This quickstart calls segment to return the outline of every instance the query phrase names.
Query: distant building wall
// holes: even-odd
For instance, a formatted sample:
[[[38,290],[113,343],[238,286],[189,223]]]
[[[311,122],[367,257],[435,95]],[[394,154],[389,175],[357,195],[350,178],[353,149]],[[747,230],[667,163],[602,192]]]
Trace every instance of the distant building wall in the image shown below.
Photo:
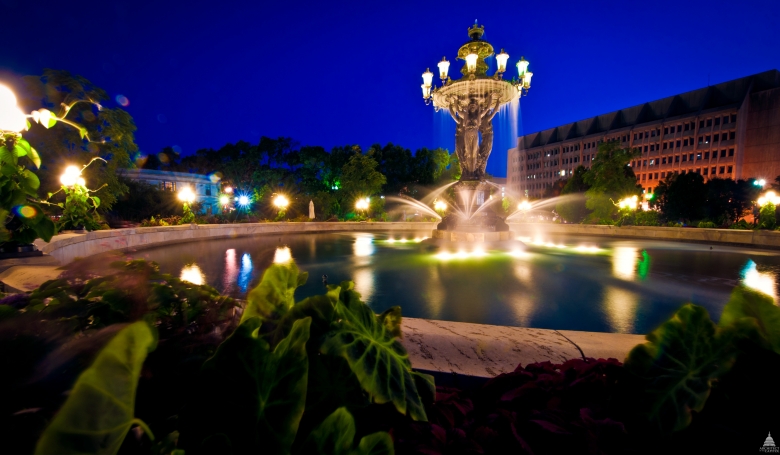
[[[755,93],[750,95],[749,104],[747,112],[747,121],[744,148],[744,165],[743,174],[749,176],[761,176],[770,181],[780,174],[780,88]]]
[[[218,183],[213,183],[208,175],[141,169],[121,169],[120,174],[129,179],[137,181],[141,181],[157,187],[164,191],[170,191],[177,192],[186,187],[190,187],[196,195],[196,200],[202,203],[201,213],[206,214],[217,214],[220,210],[218,199],[220,189]]]
[[[631,163],[640,185],[650,193],[670,173],[697,172],[707,180],[713,178],[763,178],[770,181],[780,174],[780,72],[773,70],[700,89],[519,137],[515,148],[508,150],[507,187],[511,193],[539,197],[557,180],[570,177],[578,165],[589,168],[601,142],[616,140],[621,146],[639,149],[642,155]]]

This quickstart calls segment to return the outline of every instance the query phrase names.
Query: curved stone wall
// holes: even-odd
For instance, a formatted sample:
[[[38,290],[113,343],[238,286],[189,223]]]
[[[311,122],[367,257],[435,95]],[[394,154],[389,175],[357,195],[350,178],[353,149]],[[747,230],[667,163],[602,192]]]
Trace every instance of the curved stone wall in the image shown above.
[[[586,235],[603,236],[619,238],[637,238],[698,243],[724,244],[772,249],[780,249],[780,232],[760,230],[743,230],[669,227],[625,226],[621,227],[600,225],[521,223],[510,224],[511,230],[521,235],[531,236],[548,234],[561,235]]]
[[[55,236],[51,242],[36,241],[36,246],[45,253],[57,259],[62,266],[77,259],[115,250],[146,248],[166,244],[211,239],[261,235],[326,232],[410,231],[414,230],[431,232],[436,226],[435,222],[278,222],[275,223],[252,223],[172,226],[120,229],[90,232],[85,234],[63,234]]]

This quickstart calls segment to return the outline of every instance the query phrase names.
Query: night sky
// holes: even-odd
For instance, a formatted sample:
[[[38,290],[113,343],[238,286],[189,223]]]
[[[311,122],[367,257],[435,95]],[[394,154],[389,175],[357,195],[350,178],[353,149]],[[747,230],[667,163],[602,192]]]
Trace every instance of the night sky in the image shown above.
[[[535,74],[530,95],[521,101],[520,135],[713,84],[780,67],[780,1],[596,1],[546,2],[296,1],[269,2],[191,1],[187,2],[0,0],[3,19],[0,28],[0,83],[10,75],[40,74],[44,68],[63,69],[85,77],[112,95],[108,106],[115,106],[118,94],[128,98],[128,110],[138,126],[136,141],[143,153],[156,153],[166,146],[176,146],[184,154],[241,140],[256,143],[261,136],[290,136],[303,145],[333,146],[392,142],[414,150],[421,147],[444,147],[454,151],[453,123],[422,103],[420,74],[429,66],[432,70],[444,54],[452,62],[459,47],[468,40],[466,30],[476,19],[485,26],[485,39],[510,55],[508,75],[516,76],[514,65],[523,54]],[[496,143],[487,170],[497,176],[506,176],[506,151],[514,141],[496,125]],[[450,75],[459,74],[461,62],[452,64]]]

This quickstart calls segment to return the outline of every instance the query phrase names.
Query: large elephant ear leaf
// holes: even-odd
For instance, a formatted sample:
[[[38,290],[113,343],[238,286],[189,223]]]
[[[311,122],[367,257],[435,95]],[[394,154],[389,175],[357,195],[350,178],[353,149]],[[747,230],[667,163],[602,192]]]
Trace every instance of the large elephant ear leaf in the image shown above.
[[[134,417],[134,409],[137,384],[143,363],[148,353],[155,348],[156,341],[152,329],[144,322],[139,321],[123,329],[100,351],[92,365],[79,376],[69,396],[37,443],[35,454],[116,454],[129,430],[134,423],[146,426]]]
[[[219,347],[214,356],[205,363],[199,381],[202,392],[197,405],[183,410],[181,432],[182,447],[189,453],[288,453],[297,433],[297,429],[304,410],[308,377],[308,360],[305,345],[309,338],[311,318],[295,320],[289,335],[279,343],[274,351],[270,351],[268,344],[256,336],[261,323],[259,318],[253,318],[243,323]]]
[[[260,283],[249,294],[247,298],[248,302],[241,320],[242,324],[246,320],[256,317],[266,320],[274,314],[283,314],[294,305],[294,293],[297,287],[305,283],[308,277],[308,272],[300,272],[296,264],[292,262],[281,264],[273,264],[265,271]]]
[[[780,309],[769,296],[743,286],[738,286],[732,293],[730,299],[724,308],[718,325],[725,329],[729,327],[751,327],[759,337],[761,341],[776,353],[780,354]]]
[[[392,317],[388,314],[378,316],[366,305],[359,300],[359,294],[351,290],[341,293],[341,297],[337,304],[334,319],[338,320],[334,332],[323,342],[322,352],[345,357],[364,390],[370,394],[374,401],[381,404],[391,402],[400,413],[409,415],[415,420],[428,420],[412,373],[408,353],[399,341],[397,327],[400,323],[400,314]]]
[[[646,336],[648,342],[637,346],[629,353],[624,366],[641,384],[648,418],[663,432],[678,431],[688,426],[692,417],[692,411],[701,411],[709,395],[713,381],[730,368],[734,359],[734,353],[731,347],[731,332],[718,329],[710,319],[705,308],[687,303],[669,320]]]
[[[311,317],[295,320],[290,334],[277,345],[269,362],[264,365],[259,385],[261,397],[262,414],[260,431],[269,453],[288,453],[296,436],[299,424],[303,414],[306,401],[309,364],[306,349],[306,344],[310,336]]]
[[[303,444],[301,453],[307,453],[325,455],[390,455],[394,454],[392,439],[388,433],[384,432],[373,433],[362,438],[359,442],[357,449],[353,448],[356,429],[354,418],[344,406],[336,410],[311,432]]]

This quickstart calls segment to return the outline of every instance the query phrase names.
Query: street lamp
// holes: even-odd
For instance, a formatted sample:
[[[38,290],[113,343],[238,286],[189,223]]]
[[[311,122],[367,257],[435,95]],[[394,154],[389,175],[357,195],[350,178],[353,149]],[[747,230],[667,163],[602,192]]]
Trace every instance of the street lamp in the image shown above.
[[[619,201],[617,205],[621,209],[626,209],[632,211],[636,210],[638,206],[638,196],[634,195],[634,196],[624,198]]]
[[[224,193],[219,199],[220,205],[222,205],[224,207],[230,204],[231,199],[228,195],[224,195]]]
[[[273,199],[273,203],[279,210],[281,212],[285,210],[289,204],[289,202],[287,198],[283,195],[279,194]]]
[[[780,205],[780,197],[772,190],[768,191],[762,196],[757,200],[757,204],[761,207],[769,203],[770,203],[776,206]]]
[[[178,192],[177,196],[179,200],[187,204],[191,204],[195,201],[196,196],[190,187],[185,186]]]
[[[370,200],[367,196],[366,198],[357,200],[355,206],[357,210],[366,210],[369,208],[369,204]]]
[[[0,131],[4,131],[14,133],[18,133],[25,129],[27,125],[26,116],[17,105],[17,101],[13,92],[7,87],[0,85]]]
[[[85,180],[81,175],[82,169],[79,169],[77,166],[71,165],[67,166],[64,172],[60,177],[60,181],[62,185],[68,188],[74,187],[76,185],[85,186]]]
[[[758,180],[754,180],[753,184],[756,186],[764,187],[766,183],[766,180],[764,179],[760,179]]]

